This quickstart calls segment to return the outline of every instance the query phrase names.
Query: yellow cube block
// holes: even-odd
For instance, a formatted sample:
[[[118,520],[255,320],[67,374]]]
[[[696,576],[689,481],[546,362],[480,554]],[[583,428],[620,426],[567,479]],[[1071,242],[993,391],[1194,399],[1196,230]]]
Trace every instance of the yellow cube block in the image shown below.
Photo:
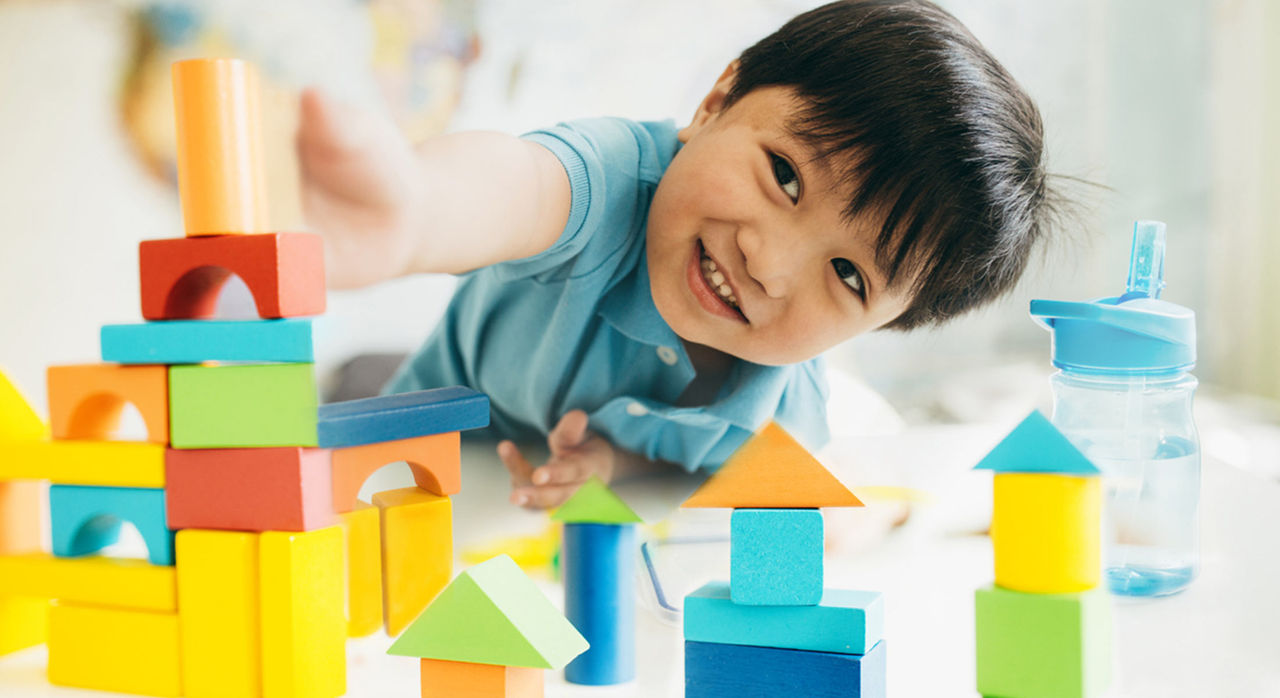
[[[48,678],[52,684],[80,688],[157,696],[181,696],[183,692],[181,667],[179,618],[177,613],[108,609],[55,602],[49,616],[49,640]]]
[[[117,487],[160,488],[165,487],[165,445],[152,443],[75,440],[59,441],[38,441],[0,442],[0,480],[47,480],[59,484]]]
[[[256,698],[262,694],[259,580],[259,533],[186,529],[176,533],[177,588],[182,617],[182,646],[186,696],[190,698]]]
[[[994,476],[994,506],[991,533],[994,551],[996,585],[1005,589],[1031,593],[1070,593],[1091,589],[1099,585],[1101,570],[1100,558],[1102,488],[1101,477],[1083,477],[1035,473],[999,473]]]
[[[46,639],[50,602],[43,598],[0,595],[0,656],[23,649],[44,643]]]
[[[263,691],[264,698],[335,698],[346,693],[346,663],[345,646],[347,626],[344,616],[344,540],[341,526],[334,526],[309,532],[264,532],[260,540],[260,603]]]
[[[357,502],[355,510],[340,515],[340,521],[345,533],[347,566],[347,604],[348,636],[353,637],[363,637],[374,633],[382,627],[383,617],[381,540],[379,510],[371,505],[363,502]]]
[[[450,581],[453,555],[451,499],[446,496],[439,496],[415,487],[411,487],[374,494],[374,505],[381,510],[384,614],[388,633],[393,636],[398,635]]]
[[[62,558],[46,553],[29,553],[24,555],[0,556],[0,594],[39,596],[72,603],[134,610],[177,611],[177,594],[174,567],[153,565],[144,560],[97,557]]]

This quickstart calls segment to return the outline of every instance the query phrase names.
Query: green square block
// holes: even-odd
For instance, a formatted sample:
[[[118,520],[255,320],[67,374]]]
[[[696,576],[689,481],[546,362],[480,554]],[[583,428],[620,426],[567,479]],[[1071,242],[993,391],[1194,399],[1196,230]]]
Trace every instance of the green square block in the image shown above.
[[[1100,588],[1084,592],[1064,594],[1034,594],[1011,591],[992,586],[977,590],[975,598],[977,647],[977,688],[982,695],[1015,698],[1089,698],[1103,694],[1111,680],[1112,650],[1111,601],[1105,589]]]
[[[203,448],[317,446],[317,391],[312,363],[209,366],[172,366],[169,370],[170,430],[171,445],[175,448]]]

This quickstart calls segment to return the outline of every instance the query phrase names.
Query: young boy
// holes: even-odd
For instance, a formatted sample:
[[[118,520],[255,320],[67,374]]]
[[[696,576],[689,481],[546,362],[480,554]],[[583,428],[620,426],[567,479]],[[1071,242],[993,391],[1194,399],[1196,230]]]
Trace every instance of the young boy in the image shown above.
[[[416,272],[465,274],[441,324],[388,386],[395,392],[462,383],[490,395],[493,432],[505,439],[547,438],[551,457],[535,469],[509,439],[497,447],[513,478],[512,502],[531,507],[555,507],[593,473],[605,478],[664,462],[692,469],[717,466],[767,420],[774,418],[813,448],[827,440],[822,352],[865,331],[937,324],[998,297],[1015,283],[1044,227],[1048,209],[1040,116],[1029,97],[956,19],[928,2],[908,0],[844,0],[802,14],[745,52],[723,72],[686,127],[612,119],[581,120],[517,138],[493,133],[452,133],[411,148],[391,127],[306,93],[298,141],[308,222],[326,235],[331,286],[353,287]]]

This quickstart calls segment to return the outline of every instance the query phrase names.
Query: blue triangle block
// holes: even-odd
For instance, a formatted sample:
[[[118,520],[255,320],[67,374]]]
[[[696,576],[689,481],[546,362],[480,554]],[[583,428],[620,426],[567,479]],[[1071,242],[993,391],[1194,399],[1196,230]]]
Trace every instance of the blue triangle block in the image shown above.
[[[996,472],[1045,473],[1072,475],[1098,475],[1102,472],[1082,453],[1046,418],[1038,411],[1034,411],[977,464],[974,469],[984,469]]]

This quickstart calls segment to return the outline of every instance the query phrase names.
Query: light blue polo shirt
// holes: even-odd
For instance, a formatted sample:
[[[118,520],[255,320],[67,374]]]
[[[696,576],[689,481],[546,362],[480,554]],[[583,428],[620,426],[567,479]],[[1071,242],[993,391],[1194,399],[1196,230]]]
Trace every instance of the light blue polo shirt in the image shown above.
[[[820,447],[828,438],[825,410],[827,392],[821,358],[779,368],[738,361],[712,404],[683,408],[674,405],[696,374],[680,339],[660,316],[651,297],[645,251],[647,214],[656,186],[679,147],[673,122],[635,122],[610,117],[571,122],[524,136],[556,154],[571,182],[572,208],[564,232],[550,248],[532,257],[497,264],[464,275],[440,325],[422,348],[402,366],[387,390],[397,392],[460,384],[486,393],[491,401],[491,437],[541,440],[568,410],[582,409],[590,415],[590,427],[617,446],[691,469],[718,466],[767,420],[775,419],[810,448]]]

